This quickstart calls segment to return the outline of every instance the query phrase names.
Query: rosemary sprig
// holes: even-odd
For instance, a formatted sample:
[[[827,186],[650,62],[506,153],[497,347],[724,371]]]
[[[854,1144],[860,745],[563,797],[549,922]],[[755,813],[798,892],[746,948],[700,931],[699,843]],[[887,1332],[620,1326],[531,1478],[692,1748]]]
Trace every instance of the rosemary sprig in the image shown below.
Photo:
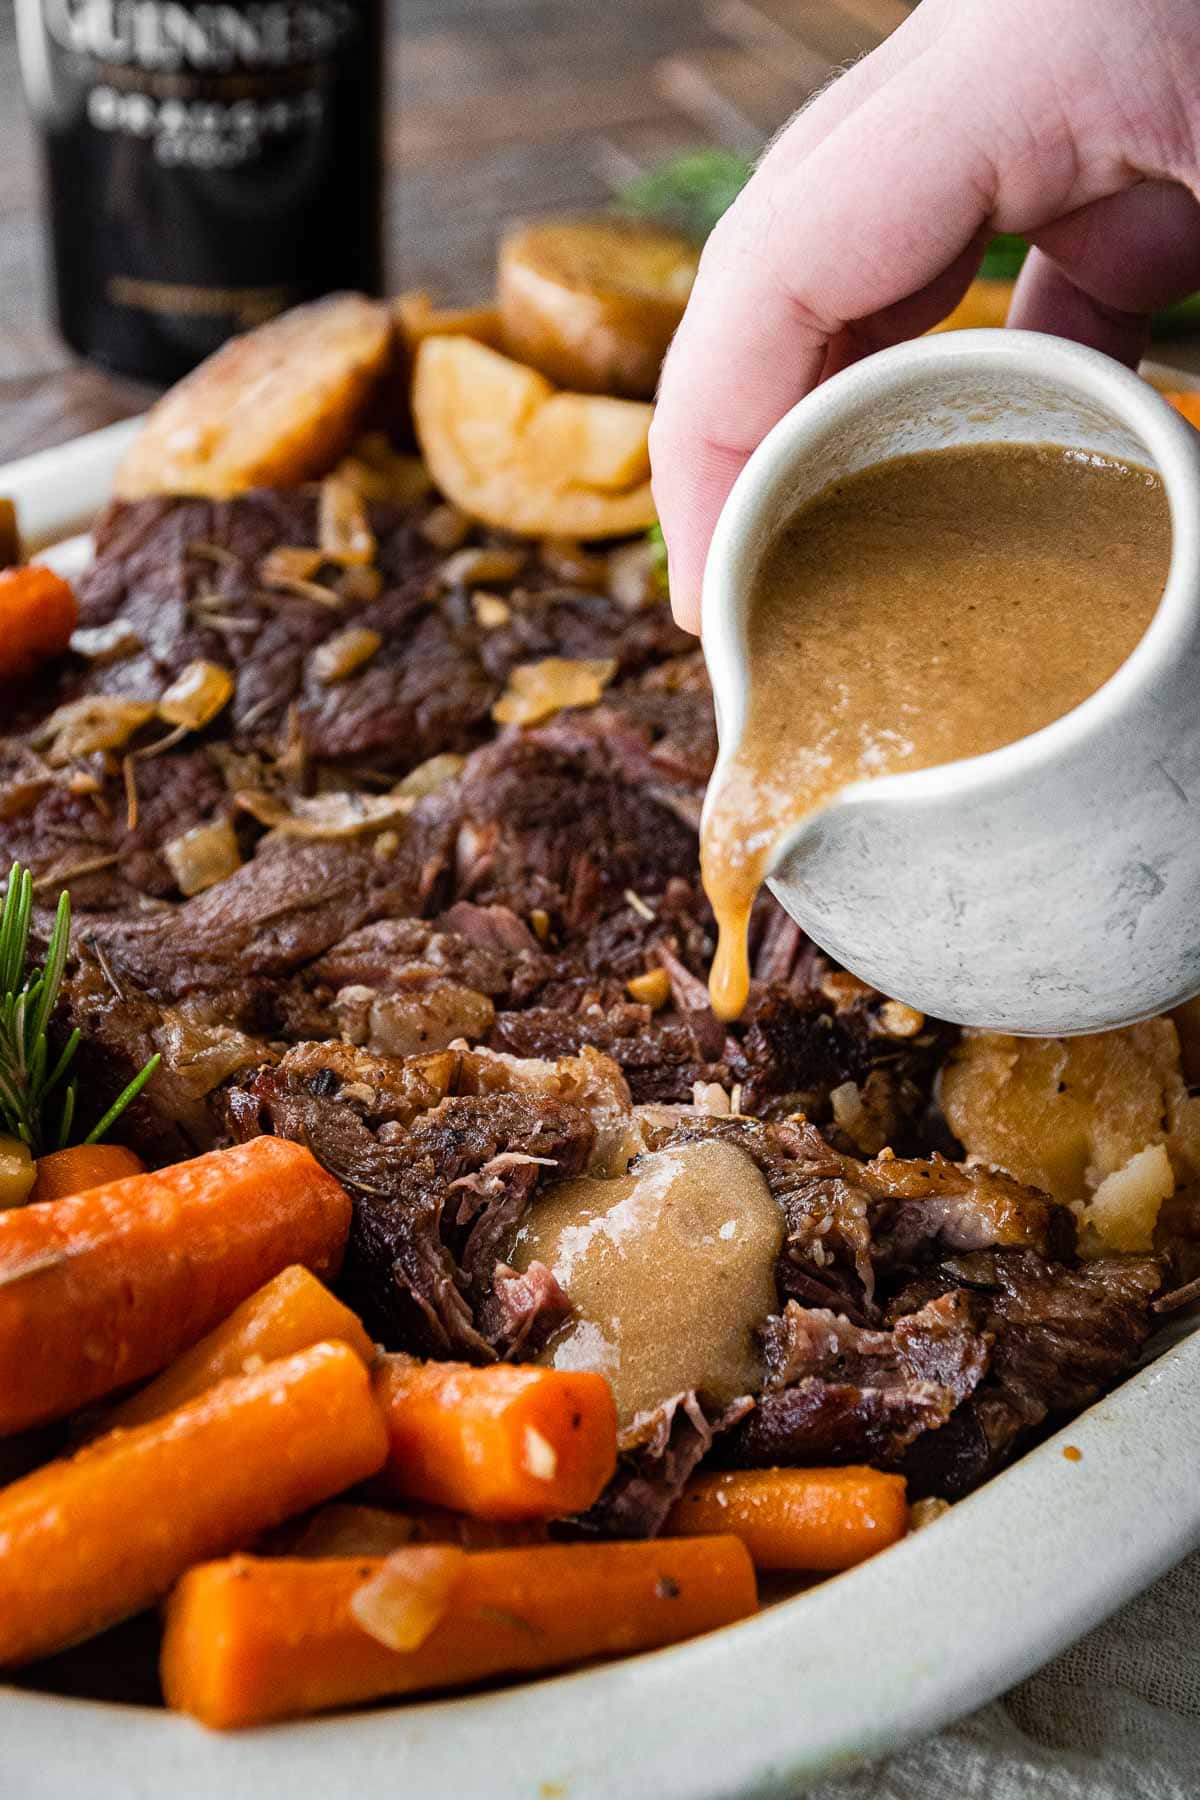
[[[82,1034],[74,1029],[52,1063],[48,1030],[60,993],[70,945],[71,911],[69,893],[61,892],[44,962],[40,967],[30,965],[29,944],[34,887],[31,872],[16,862],[11,869],[0,915],[0,1127],[21,1140],[35,1157],[70,1143],[77,1102],[77,1079],[69,1075]],[[136,1075],[82,1142],[98,1143],[142,1089],[162,1060],[155,1054]]]

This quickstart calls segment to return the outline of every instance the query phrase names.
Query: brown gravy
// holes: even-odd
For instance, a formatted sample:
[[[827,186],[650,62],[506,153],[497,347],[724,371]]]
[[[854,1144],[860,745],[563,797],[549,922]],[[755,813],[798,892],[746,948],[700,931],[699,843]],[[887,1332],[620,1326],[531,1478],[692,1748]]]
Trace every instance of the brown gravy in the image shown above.
[[[709,989],[718,1016],[734,1019],[745,1005],[749,980],[746,934],[750,909],[780,837],[843,788],[863,780],[973,756],[1007,745],[1063,716],[1108,680],[1142,638],[1162,594],[1170,553],[1170,514],[1160,482],[1148,471],[1048,445],[988,444],[919,452],[838,480],[798,511],[769,546],[759,570],[748,623],[749,707],[742,739],[709,803],[702,846],[703,877],[721,932]]]
[[[616,1179],[575,1178],[559,1183],[537,1199],[513,1246],[508,1260],[521,1271],[537,1260],[551,1269],[571,1299],[573,1310],[539,1358],[553,1367],[594,1370],[610,1377],[621,1425],[672,1395],[691,1389],[718,1407],[760,1386],[762,1370],[755,1329],[779,1305],[773,1269],[783,1241],[783,1217],[755,1163],[742,1150],[718,1140],[701,1140],[642,1156],[632,1171]]]

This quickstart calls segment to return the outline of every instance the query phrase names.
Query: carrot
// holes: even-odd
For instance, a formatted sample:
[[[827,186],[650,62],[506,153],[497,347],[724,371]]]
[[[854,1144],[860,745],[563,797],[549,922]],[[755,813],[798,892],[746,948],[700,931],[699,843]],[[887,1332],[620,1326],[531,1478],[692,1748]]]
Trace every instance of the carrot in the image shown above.
[[[386,1456],[386,1437],[362,1361],[344,1344],[319,1344],[254,1373],[224,1382],[165,1417],[129,1431],[114,1432],[65,1460],[49,1464],[0,1493],[0,1666],[23,1663],[85,1638],[152,1603],[190,1566],[250,1542],[258,1533],[376,1471]]]
[[[531,1366],[495,1365],[485,1368],[396,1357],[384,1357],[376,1369],[375,1387],[388,1427],[391,1450],[384,1478],[391,1494],[495,1521],[552,1518],[591,1506],[613,1474],[616,1462],[616,1414],[611,1388],[603,1376]]]
[[[759,1569],[833,1572],[847,1569],[904,1536],[909,1523],[904,1478],[862,1465],[836,1468],[771,1469],[708,1474],[692,1478],[662,1528],[669,1535],[706,1535],[719,1531],[732,1533],[741,1539]]]
[[[347,1343],[367,1365],[374,1361],[375,1347],[357,1316],[302,1265],[292,1265],[244,1301],[227,1319],[177,1359],[153,1382],[114,1409],[103,1422],[101,1429],[134,1426],[172,1410],[219,1381],[326,1340]]]
[[[103,1143],[74,1146],[39,1157],[36,1164],[36,1181],[29,1200],[31,1204],[47,1203],[76,1195],[110,1182],[144,1173],[146,1164],[133,1152],[118,1144]]]
[[[1005,324],[1015,285],[1013,281],[988,278],[978,278],[970,284],[958,306],[932,330],[936,332],[983,327],[999,327]]]
[[[0,680],[19,680],[28,677],[41,662],[65,652],[79,615],[71,584],[44,565],[27,565],[0,570]]]
[[[66,1414],[84,1404],[154,1373],[212,1328],[255,1289],[290,1263],[300,1262],[323,1274],[338,1267],[349,1224],[350,1198],[305,1148],[282,1139],[263,1137],[162,1170],[120,1180],[67,1199],[0,1213],[0,1436]]]
[[[1167,392],[1162,396],[1195,427],[1200,428],[1200,390]]]
[[[730,1537],[691,1540],[545,1546],[468,1554],[447,1549],[401,1549],[387,1559],[261,1560],[243,1556],[197,1568],[186,1575],[168,1602],[160,1673],[167,1704],[215,1727],[246,1726],[383,1697],[449,1689],[487,1679],[559,1668],[591,1659],[663,1646],[745,1617],[756,1609],[754,1569],[742,1543]],[[390,1649],[361,1605],[362,1589],[385,1577],[402,1590],[407,1576],[418,1595],[434,1572],[442,1589],[422,1640],[409,1649]]]

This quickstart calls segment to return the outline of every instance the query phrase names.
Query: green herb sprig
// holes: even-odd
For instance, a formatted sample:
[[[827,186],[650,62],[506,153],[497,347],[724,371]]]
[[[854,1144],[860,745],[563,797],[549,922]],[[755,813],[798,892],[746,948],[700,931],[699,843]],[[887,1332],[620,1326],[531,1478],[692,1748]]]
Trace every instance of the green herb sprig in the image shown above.
[[[749,180],[754,165],[746,158],[728,150],[708,149],[685,154],[637,177],[622,190],[617,201],[623,210],[665,222],[698,241],[703,241]]]
[[[48,1030],[59,996],[70,946],[71,908],[68,892],[61,893],[43,965],[30,965],[29,946],[34,887],[31,872],[15,862],[10,872],[0,917],[0,1128],[20,1139],[35,1157],[70,1144],[77,1102],[77,1080],[70,1073],[82,1034],[73,1029],[57,1057],[52,1060]],[[99,1142],[145,1086],[162,1060],[156,1053],[135,1076],[82,1141],[85,1145]]]

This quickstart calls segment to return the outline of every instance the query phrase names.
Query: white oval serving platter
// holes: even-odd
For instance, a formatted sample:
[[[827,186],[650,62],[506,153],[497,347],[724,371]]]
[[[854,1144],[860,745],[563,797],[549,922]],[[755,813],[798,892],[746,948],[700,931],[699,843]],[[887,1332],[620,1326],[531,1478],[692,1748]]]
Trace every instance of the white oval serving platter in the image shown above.
[[[795,1800],[805,1784],[901,1746],[995,1697],[1141,1590],[1200,1541],[1200,1337],[1185,1336],[1104,1400],[931,1526],[857,1569],[768,1608],[756,1618],[682,1646],[510,1689],[221,1736],[159,1710],[72,1700],[0,1685],[0,1793],[15,1800],[54,1800],[80,1794],[139,1800],[363,1800],[363,1795],[422,1794],[437,1800]],[[15,498],[27,543],[68,572],[84,564],[87,521],[108,496],[115,467],[136,426],[122,424],[0,469],[0,493]]]

